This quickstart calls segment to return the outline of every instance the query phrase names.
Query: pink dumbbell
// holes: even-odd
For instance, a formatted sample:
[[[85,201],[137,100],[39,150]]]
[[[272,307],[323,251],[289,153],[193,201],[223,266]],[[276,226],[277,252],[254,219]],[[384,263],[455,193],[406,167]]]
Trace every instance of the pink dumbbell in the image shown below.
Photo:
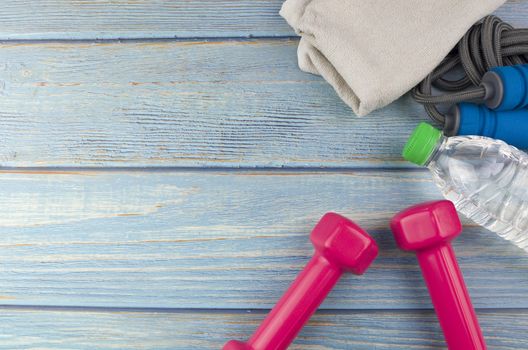
[[[415,251],[428,289],[448,346],[449,350],[485,350],[486,346],[481,330],[453,250],[450,243],[463,229],[453,203],[446,200],[441,200],[417,205],[409,208],[396,215],[391,222],[391,227],[398,245],[404,250]]]
[[[312,231],[310,238],[315,248],[314,256],[269,314],[247,343],[232,340],[224,345],[223,350],[279,350],[286,349],[337,282],[344,271],[349,271],[355,274],[363,274],[378,254],[378,248],[375,242],[369,235],[353,222],[335,213],[326,213]]]

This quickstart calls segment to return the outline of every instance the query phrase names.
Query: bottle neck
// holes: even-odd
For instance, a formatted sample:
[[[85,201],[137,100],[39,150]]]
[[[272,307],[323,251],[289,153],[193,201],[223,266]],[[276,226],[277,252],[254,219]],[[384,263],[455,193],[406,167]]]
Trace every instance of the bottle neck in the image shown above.
[[[431,154],[427,160],[424,164],[425,167],[429,167],[432,161],[436,160],[440,154],[446,141],[447,141],[447,137],[443,136],[442,135],[436,144],[434,149]]]

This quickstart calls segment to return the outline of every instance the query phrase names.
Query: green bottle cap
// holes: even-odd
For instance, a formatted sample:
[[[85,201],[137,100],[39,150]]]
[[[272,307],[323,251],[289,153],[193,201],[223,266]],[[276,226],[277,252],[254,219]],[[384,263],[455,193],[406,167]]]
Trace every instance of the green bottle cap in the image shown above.
[[[403,158],[418,165],[424,165],[429,159],[436,147],[437,142],[442,136],[442,132],[430,125],[422,121],[414,130],[407,142],[402,152]]]

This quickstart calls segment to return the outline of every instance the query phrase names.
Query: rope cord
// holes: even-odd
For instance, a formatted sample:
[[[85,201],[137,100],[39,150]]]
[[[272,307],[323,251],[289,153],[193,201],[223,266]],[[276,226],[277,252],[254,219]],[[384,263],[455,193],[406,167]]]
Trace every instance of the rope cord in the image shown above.
[[[491,15],[484,18],[470,28],[452,51],[425,79],[412,89],[411,94],[417,102],[423,104],[426,111],[433,120],[443,125],[446,117],[438,109],[436,105],[441,104],[453,104],[461,102],[471,102],[482,103],[485,96],[485,88],[480,85],[483,75],[492,67],[508,65],[524,64],[528,62],[528,29],[516,29],[496,16]],[[447,79],[445,75],[461,66],[464,73],[461,78],[454,80]],[[442,92],[442,95],[433,95],[432,89],[433,87]]]

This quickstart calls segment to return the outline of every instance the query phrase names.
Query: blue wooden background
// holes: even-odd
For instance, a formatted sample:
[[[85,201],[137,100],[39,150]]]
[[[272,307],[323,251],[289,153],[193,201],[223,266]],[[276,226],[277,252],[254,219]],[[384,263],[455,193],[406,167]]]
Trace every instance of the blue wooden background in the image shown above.
[[[425,120],[423,110],[406,97],[365,118],[356,118],[321,78],[300,72],[296,63],[297,37],[278,15],[281,0],[133,0],[3,0],[0,10],[0,335],[0,349],[219,349],[227,339],[248,337],[313,253],[307,236],[318,218],[330,209],[348,216],[369,230],[381,246],[381,255],[364,277],[345,276],[295,342],[291,349],[437,349],[445,346],[414,256],[397,250],[387,226],[393,213],[413,203],[441,197],[427,172],[404,163],[399,155],[406,137],[419,120]],[[528,255],[491,233],[466,221],[464,233],[454,245],[490,349],[528,349]],[[528,26],[528,2],[511,0],[496,13],[516,26]]]

